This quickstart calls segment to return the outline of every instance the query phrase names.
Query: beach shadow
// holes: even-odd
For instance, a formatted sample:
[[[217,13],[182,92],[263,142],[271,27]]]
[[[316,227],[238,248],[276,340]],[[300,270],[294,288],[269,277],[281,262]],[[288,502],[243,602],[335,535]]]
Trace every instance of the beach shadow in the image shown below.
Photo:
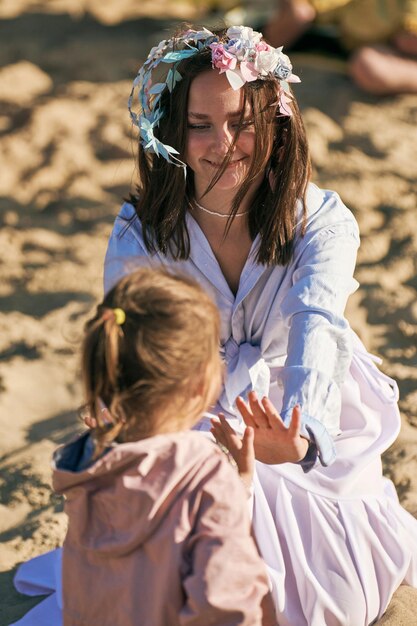
[[[402,468],[407,461],[415,462],[415,455],[411,460],[409,453],[402,445],[396,442],[382,455],[384,474],[386,476],[394,482],[398,497],[401,503],[405,503],[408,498],[413,487],[412,479],[409,475],[405,476],[398,475],[398,468]],[[416,512],[412,513],[416,516]]]
[[[45,512],[52,514],[63,512],[63,498],[52,491],[51,486],[38,475],[33,472],[33,467],[29,462],[1,466],[0,497],[0,502],[7,502],[9,507],[18,507],[24,505],[30,505],[31,509],[20,522],[0,532],[0,542],[8,542],[16,539],[20,541],[32,538],[34,534],[44,523],[40,516]]]
[[[32,425],[27,432],[27,445],[18,450],[14,450],[0,459],[0,472],[1,476],[0,485],[0,502],[7,502],[10,507],[31,506],[29,511],[20,522],[0,533],[0,542],[9,542],[17,539],[23,541],[32,539],[34,535],[45,523],[44,512],[51,518],[54,514],[63,512],[64,502],[63,497],[54,493],[49,482],[34,472],[34,466],[29,462],[14,462],[13,457],[17,454],[23,452],[34,444],[46,439],[52,442],[58,446],[85,429],[83,423],[78,419],[75,410],[61,413]]]
[[[407,352],[407,349],[413,346],[416,340],[416,334],[408,334],[408,328],[414,328],[414,320],[410,305],[392,307],[387,300],[386,295],[381,289],[380,284],[363,284],[361,287],[362,298],[361,299],[361,307],[367,311],[367,323],[371,326],[385,326],[383,339],[380,340],[379,348],[379,352],[390,361],[395,362],[402,363],[409,366],[417,367],[417,353],[413,350]],[[406,393],[406,378],[400,381]],[[395,350],[398,350],[398,357],[395,356]],[[416,383],[414,379],[414,389]]]
[[[15,291],[11,294],[7,296],[0,296],[0,309],[3,313],[7,313],[16,311],[35,318],[40,318],[57,309],[62,308],[68,303],[73,301],[84,302],[90,304],[94,303],[94,297],[88,293],[84,292],[65,291],[61,292],[49,292],[29,294],[24,288],[16,287]]]
[[[62,511],[62,498],[51,492],[50,484],[46,482],[38,475],[33,472],[33,466],[29,463],[17,463],[9,466],[5,465],[1,468],[0,497],[0,501],[12,504],[27,503],[38,508],[33,514],[38,515],[39,511],[51,508],[55,511]],[[11,531],[5,531],[0,534],[0,541],[5,541],[6,539],[4,535]],[[30,520],[32,514],[29,514],[26,519]],[[26,525],[26,521],[21,525],[22,526]]]
[[[26,58],[38,66],[52,78],[55,90],[67,82],[77,80],[99,82],[123,80],[134,73],[159,34],[162,40],[165,33],[172,30],[179,21],[146,17],[124,21],[113,25],[106,25],[87,14],[81,17],[75,17],[65,14],[26,13],[12,19],[0,20],[0,39],[2,43],[0,50],[0,65],[4,66]],[[106,63],[101,62],[97,63],[98,58],[106,58]]]
[[[41,421],[32,424],[27,433],[26,438],[29,443],[35,443],[47,439],[58,445],[60,445],[72,438],[78,433],[85,430],[84,424],[78,416],[76,411],[66,411]]]
[[[30,345],[24,341],[20,341],[11,345],[6,349],[0,352],[0,361],[9,361],[16,357],[22,357],[27,360],[35,360],[41,358],[42,354],[36,346]]]
[[[16,216],[12,226],[13,230],[19,231],[36,227],[51,231],[60,235],[66,236],[91,231],[99,223],[112,224],[116,215],[115,208],[119,206],[128,191],[128,186],[113,187],[109,185],[109,189],[115,196],[115,202],[103,204],[84,197],[59,197],[47,203],[40,209],[36,202],[36,197],[29,204],[22,204],[14,198],[7,196],[0,197],[0,226],[9,226],[10,215]],[[65,259],[71,258],[76,263],[76,258],[66,245],[64,249]],[[64,221],[60,216],[65,216]]]
[[[33,108],[19,104],[19,102],[17,107],[15,102],[11,103],[7,102],[1,102],[1,96],[0,94],[1,113],[5,120],[7,119],[7,124],[4,124],[4,128],[0,128],[0,138],[3,136],[7,136],[11,131],[15,132],[29,125],[32,119],[33,113]],[[1,27],[1,20],[0,25]]]
[[[353,148],[374,159],[383,161],[386,157],[386,152],[378,149],[373,142],[371,137],[355,135],[357,136],[351,136],[348,141],[345,139],[339,142],[329,142],[329,151],[337,151],[348,154]]]
[[[0,626],[8,626],[22,618],[26,613],[47,596],[39,596],[31,597],[23,595],[17,592],[13,584],[13,580],[17,570],[17,566],[10,570],[0,572],[0,596],[1,600],[0,611]]]
[[[30,449],[31,444],[39,442],[45,439],[50,440],[58,446],[70,440],[71,438],[85,430],[84,424],[78,416],[78,411],[73,410],[71,411],[64,411],[46,419],[32,424],[27,431],[26,436],[27,444],[4,454],[0,458],[0,471],[2,476],[9,472],[7,465],[10,459],[16,455]],[[27,469],[24,465],[22,470],[18,470],[25,474]],[[24,482],[24,474],[18,478]],[[1,485],[0,487],[0,496],[1,494]]]

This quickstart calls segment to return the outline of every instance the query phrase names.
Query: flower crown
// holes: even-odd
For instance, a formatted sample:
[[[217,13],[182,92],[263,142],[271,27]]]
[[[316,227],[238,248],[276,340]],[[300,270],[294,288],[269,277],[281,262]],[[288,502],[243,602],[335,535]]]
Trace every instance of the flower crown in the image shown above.
[[[152,48],[144,64],[140,69],[134,81],[128,103],[128,107],[132,121],[139,129],[141,142],[145,151],[154,153],[186,171],[186,164],[174,155],[180,154],[175,148],[165,144],[155,137],[154,132],[164,114],[160,104],[161,97],[166,88],[171,92],[182,77],[177,68],[180,61],[193,56],[204,49],[211,49],[212,67],[218,69],[220,74],[224,72],[231,86],[235,91],[240,88],[247,82],[274,77],[279,81],[279,110],[282,115],[292,116],[290,105],[292,97],[288,83],[300,82],[300,78],[292,73],[292,66],[289,57],[282,53],[282,47],[274,48],[261,39],[263,35],[246,26],[233,26],[228,29],[224,41],[205,28],[199,31],[189,30],[181,35],[167,40],[163,40],[156,46]],[[134,94],[138,90],[139,113],[135,113],[132,109]],[[159,82],[153,83],[152,75],[161,75]]]

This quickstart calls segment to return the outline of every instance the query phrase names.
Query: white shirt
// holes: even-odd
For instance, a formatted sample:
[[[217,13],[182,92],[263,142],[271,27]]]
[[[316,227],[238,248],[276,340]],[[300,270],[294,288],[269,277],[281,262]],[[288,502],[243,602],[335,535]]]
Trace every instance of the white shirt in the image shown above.
[[[220,404],[227,413],[236,414],[235,398],[254,388],[260,397],[268,394],[272,375],[283,389],[281,418],[288,422],[295,404],[300,404],[302,411],[302,432],[317,445],[303,462],[305,470],[314,465],[318,451],[321,463],[328,466],[334,459],[335,453],[332,437],[338,434],[341,406],[340,388],[351,363],[353,334],[344,316],[347,297],[357,289],[358,283],[353,277],[359,240],[358,227],[353,215],[334,192],[322,190],[310,183],[307,196],[307,228],[304,236],[297,235],[292,261],[286,266],[266,266],[256,262],[256,254],[260,240],[258,235],[254,241],[242,272],[236,296],[232,293],[204,234],[191,214],[187,214],[187,226],[190,238],[190,257],[185,261],[175,261],[169,254],[149,253],[144,245],[141,224],[132,205],[126,202],[122,207],[110,238],[105,262],[104,285],[106,292],[124,275],[141,265],[168,265],[190,274],[211,293],[218,305],[221,317],[221,342],[228,372]]]

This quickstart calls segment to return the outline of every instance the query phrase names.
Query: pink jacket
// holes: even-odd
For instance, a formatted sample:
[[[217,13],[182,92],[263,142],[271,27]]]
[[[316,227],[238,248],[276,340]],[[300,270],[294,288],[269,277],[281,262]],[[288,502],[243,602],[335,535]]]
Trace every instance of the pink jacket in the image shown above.
[[[268,589],[266,571],[250,533],[245,490],[237,474],[214,444],[198,433],[186,432],[152,437],[136,442],[117,445],[87,469],[80,469],[88,434],[59,449],[55,456],[54,489],[65,496],[69,524],[63,550],[63,588],[64,626],[177,626],[234,625],[259,626],[262,622],[260,605]]]

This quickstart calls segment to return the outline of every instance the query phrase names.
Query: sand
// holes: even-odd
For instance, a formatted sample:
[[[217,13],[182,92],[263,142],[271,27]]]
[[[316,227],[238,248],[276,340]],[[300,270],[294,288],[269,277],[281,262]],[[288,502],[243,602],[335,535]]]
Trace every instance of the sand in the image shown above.
[[[134,140],[125,107],[131,81],[144,54],[176,19],[198,19],[202,11],[197,2],[68,0],[6,0],[0,4],[0,137],[0,473],[0,626],[4,626],[19,618],[36,600],[25,598],[13,591],[12,578],[17,564],[61,544],[65,533],[63,503],[50,489],[50,457],[54,448],[82,427],[76,413],[82,400],[79,379],[79,344],[83,325],[102,292],[102,270],[107,238],[121,201],[135,181]],[[298,54],[292,58],[303,83],[296,87],[309,134],[315,166],[314,180],[320,185],[337,190],[356,215],[363,235],[356,277],[362,285],[348,304],[348,317],[370,350],[384,359],[383,370],[399,382],[403,423],[401,435],[384,457],[385,472],[394,480],[405,508],[417,515],[417,278],[416,143],[417,101],[412,95],[380,100],[365,96],[351,85],[343,61]],[[381,624],[416,624],[414,591],[400,589]]]

